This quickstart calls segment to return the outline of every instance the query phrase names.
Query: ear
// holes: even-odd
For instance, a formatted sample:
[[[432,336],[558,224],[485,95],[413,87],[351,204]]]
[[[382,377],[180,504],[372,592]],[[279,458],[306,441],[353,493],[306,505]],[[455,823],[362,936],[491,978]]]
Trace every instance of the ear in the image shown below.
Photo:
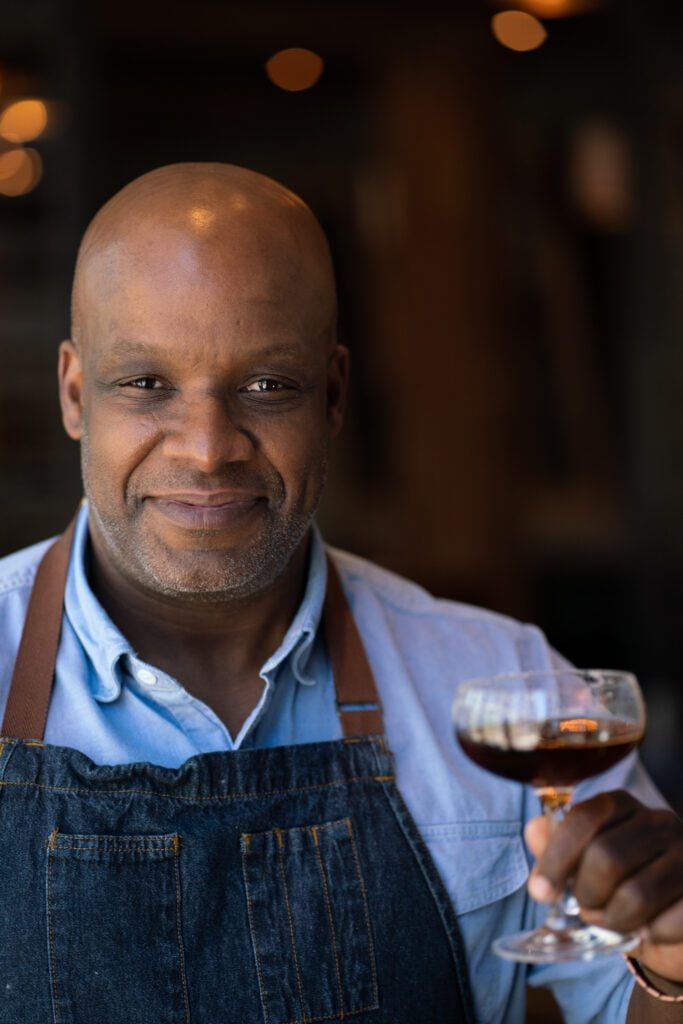
[[[83,401],[83,372],[81,358],[75,346],[71,340],[65,340],[59,346],[58,369],[59,393],[64,428],[69,437],[75,440],[80,440],[82,435]]]
[[[330,436],[334,438],[341,428],[348,387],[350,355],[346,346],[337,344],[328,358],[327,379],[327,417]]]

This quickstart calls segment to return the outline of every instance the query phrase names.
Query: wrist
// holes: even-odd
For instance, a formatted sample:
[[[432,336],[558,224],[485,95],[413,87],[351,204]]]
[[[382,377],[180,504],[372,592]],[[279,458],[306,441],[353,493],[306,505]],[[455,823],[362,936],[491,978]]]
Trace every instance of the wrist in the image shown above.
[[[625,960],[629,969],[634,976],[638,985],[654,998],[667,1002],[678,1002],[683,1003],[683,982],[673,981],[663,977],[633,958],[626,956]]]

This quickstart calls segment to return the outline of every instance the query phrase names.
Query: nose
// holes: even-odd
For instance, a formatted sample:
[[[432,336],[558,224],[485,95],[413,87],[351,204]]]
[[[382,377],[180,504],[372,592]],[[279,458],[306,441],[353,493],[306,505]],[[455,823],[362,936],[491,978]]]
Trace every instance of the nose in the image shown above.
[[[183,403],[182,411],[178,410],[173,424],[169,425],[164,440],[164,453],[170,458],[192,464],[204,473],[214,472],[229,463],[249,461],[255,453],[255,444],[250,434],[236,424],[226,402],[221,396],[203,395],[192,400],[188,400]]]

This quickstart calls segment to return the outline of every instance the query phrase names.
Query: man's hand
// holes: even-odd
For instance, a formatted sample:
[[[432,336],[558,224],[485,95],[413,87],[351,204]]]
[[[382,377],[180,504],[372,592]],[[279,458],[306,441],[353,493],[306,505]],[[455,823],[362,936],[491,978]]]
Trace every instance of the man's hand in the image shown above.
[[[603,794],[575,805],[557,826],[551,826],[544,816],[530,820],[525,831],[525,838],[537,861],[529,881],[529,893],[537,900],[546,901],[558,895],[569,880],[586,920],[623,932],[640,932],[642,943],[630,953],[656,974],[675,982],[683,983],[683,823],[670,811],[648,809],[622,790]]]

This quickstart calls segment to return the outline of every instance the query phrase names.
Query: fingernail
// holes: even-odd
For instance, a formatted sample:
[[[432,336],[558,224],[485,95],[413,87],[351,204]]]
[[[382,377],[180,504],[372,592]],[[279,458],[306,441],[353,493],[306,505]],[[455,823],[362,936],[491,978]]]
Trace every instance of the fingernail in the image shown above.
[[[648,926],[644,926],[639,929],[637,933],[639,938],[640,938],[641,942],[649,942],[651,939],[651,931]]]
[[[554,888],[548,879],[541,875],[531,875],[528,886],[531,897],[540,902],[545,902],[551,900],[554,894]]]

